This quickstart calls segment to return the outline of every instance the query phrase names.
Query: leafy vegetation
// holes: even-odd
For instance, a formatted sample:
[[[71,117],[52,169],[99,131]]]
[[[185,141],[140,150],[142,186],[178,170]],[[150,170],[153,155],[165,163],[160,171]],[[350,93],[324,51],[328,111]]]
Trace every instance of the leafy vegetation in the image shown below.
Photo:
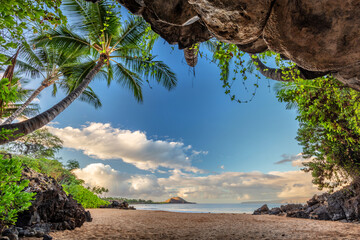
[[[82,94],[94,78],[104,78],[110,86],[111,81],[115,80],[123,86],[130,89],[138,101],[142,102],[142,85],[145,78],[151,79],[162,85],[169,90],[176,86],[176,76],[167,65],[160,61],[156,61],[150,52],[157,36],[150,29],[144,19],[134,17],[121,21],[121,14],[115,6],[113,1],[102,1],[95,3],[87,2],[83,0],[76,1],[72,0],[65,0],[64,7],[74,23],[73,27],[62,25],[56,28],[41,32],[35,40],[37,47],[48,47],[59,50],[64,49],[71,53],[78,52],[82,56],[75,68],[71,65],[72,73],[68,75],[73,81],[69,89],[69,94],[55,106],[25,122],[3,125],[4,130],[17,128],[16,134],[28,134],[45,125],[52,120]],[[0,138],[0,143],[4,144],[10,140]]]
[[[0,155],[0,217],[0,233],[7,227],[16,223],[18,213],[28,209],[31,205],[31,201],[36,193],[30,193],[25,191],[25,188],[28,186],[29,182],[28,180],[21,180],[21,173],[23,168],[21,163],[18,159],[14,159],[8,156]]]
[[[31,30],[31,23],[38,24],[44,29],[48,29],[52,27],[66,22],[66,18],[62,13],[60,8],[61,2],[60,0],[41,0],[37,1],[23,0],[14,0],[10,1],[2,1],[0,7],[0,49],[10,50],[17,47],[17,42],[22,40],[26,30]],[[0,63],[4,63],[7,59],[4,54],[0,54]]]
[[[105,199],[103,200],[109,201],[113,201],[115,200],[121,202],[125,201],[130,204],[160,204],[164,202],[155,202],[151,200],[139,199],[132,199],[117,197],[107,197],[102,199]]]
[[[67,194],[71,194],[83,207],[88,208],[96,208],[102,205],[107,205],[108,203],[98,197],[95,193],[83,186],[84,185],[84,181],[78,178],[69,170],[64,167],[62,163],[57,160],[53,159],[48,159],[44,158],[36,159],[28,157],[20,156],[15,156],[18,161],[24,164],[28,167],[36,171],[47,175],[54,178],[58,183],[62,184],[64,190]]]
[[[69,185],[63,185],[64,190],[67,194],[71,194],[75,200],[79,203],[85,208],[97,208],[102,205],[107,205],[110,203],[106,201],[101,199],[93,192],[81,185],[71,184]]]
[[[287,83],[282,83],[278,90],[277,96],[280,101],[288,103],[288,107],[295,107],[298,111],[297,119],[300,123],[300,127],[296,138],[303,147],[303,153],[305,158],[311,158],[308,162],[304,163],[305,167],[304,170],[311,173],[314,178],[313,182],[318,185],[319,189],[326,188],[332,190],[336,187],[349,183],[354,180],[359,180],[360,174],[360,97],[360,93],[345,86],[332,77],[325,77],[310,81],[301,80]]]
[[[54,158],[56,152],[62,148],[63,141],[59,138],[49,132],[45,127],[41,129],[37,130],[30,134],[22,137],[17,140],[7,144],[6,149],[11,152],[20,154],[22,155],[31,156],[35,158]]]

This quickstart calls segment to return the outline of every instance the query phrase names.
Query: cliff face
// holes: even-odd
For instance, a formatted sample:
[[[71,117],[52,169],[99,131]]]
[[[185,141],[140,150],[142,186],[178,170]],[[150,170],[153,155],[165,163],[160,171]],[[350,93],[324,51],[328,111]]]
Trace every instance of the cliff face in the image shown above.
[[[150,23],[154,31],[160,35],[171,44],[178,44],[180,48],[187,48],[198,42],[202,42],[214,37],[224,42],[237,44],[241,50],[250,53],[259,53],[269,49],[293,61],[306,70],[313,72],[329,72],[334,74],[339,80],[360,92],[360,2],[356,0],[318,0],[241,0],[235,1],[223,0],[117,0],[135,14],[143,16],[146,21]]]

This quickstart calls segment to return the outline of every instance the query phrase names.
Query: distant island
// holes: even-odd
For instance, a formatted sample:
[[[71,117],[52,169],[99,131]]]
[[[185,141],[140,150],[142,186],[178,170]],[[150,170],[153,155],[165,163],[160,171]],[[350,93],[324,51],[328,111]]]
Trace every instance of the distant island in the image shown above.
[[[173,203],[178,204],[196,204],[193,202],[189,202],[184,199],[180,197],[173,197],[169,199],[164,202],[164,203],[168,203],[173,204]]]
[[[189,202],[184,199],[180,197],[173,197],[163,202],[157,202],[152,200],[138,199],[131,199],[120,197],[107,197],[102,199],[110,202],[115,201],[124,202],[124,201],[130,204],[195,204],[195,202]]]

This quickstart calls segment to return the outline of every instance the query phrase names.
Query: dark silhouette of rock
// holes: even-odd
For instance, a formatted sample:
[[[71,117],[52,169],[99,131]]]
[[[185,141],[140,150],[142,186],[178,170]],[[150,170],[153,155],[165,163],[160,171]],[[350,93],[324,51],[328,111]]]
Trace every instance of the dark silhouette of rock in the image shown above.
[[[53,238],[52,237],[48,235],[44,235],[43,238],[43,240],[52,240]]]
[[[301,204],[286,204],[288,205],[284,205],[280,206],[281,211],[286,213],[292,211],[301,210],[303,209],[303,205]]]
[[[190,47],[197,43],[205,41],[212,37],[216,37],[220,41],[237,44],[241,50],[250,53],[258,53],[269,49],[296,63],[300,67],[310,74],[319,72],[332,73],[342,82],[359,91],[360,87],[360,4],[359,0],[325,0],[321,1],[307,0],[292,1],[288,0],[277,1],[269,0],[241,0],[235,1],[217,0],[117,0],[133,13],[141,16],[151,25],[152,29],[171,44],[178,44],[181,49]]]
[[[22,175],[22,179],[27,179],[30,181],[29,186],[24,190],[31,192],[36,192],[35,198],[30,209],[19,214],[16,226],[9,229],[3,232],[2,235],[12,239],[10,236],[14,235],[22,237],[35,237],[39,238],[43,237],[52,230],[72,230],[77,227],[81,227],[86,220],[91,220],[91,216],[89,212],[86,212],[84,208],[74,200],[71,196],[67,196],[63,190],[61,185],[56,182],[56,180],[43,174],[26,167],[23,171]]]
[[[279,215],[283,213],[281,209],[279,208],[273,208],[269,210],[269,214],[272,215]]]
[[[274,208],[270,210],[266,210],[266,205],[254,211],[254,214],[262,214],[285,215],[288,217],[303,218],[307,218],[321,220],[327,220],[347,222],[360,222],[360,183],[356,182],[342,189],[331,194],[327,193],[319,195],[315,195],[308,201],[306,205],[296,204],[292,204],[284,205],[279,208]]]
[[[28,168],[23,169],[23,179],[27,179],[30,180],[29,186],[25,191],[35,192],[37,193],[30,209],[24,212],[19,214],[18,220],[16,225],[19,227],[33,226],[35,227],[40,226],[41,228],[45,227],[40,225],[44,223],[52,230],[72,230],[77,227],[81,227],[86,220],[86,210],[71,197],[73,196],[67,196],[63,190],[61,185],[57,183],[55,179],[52,178]]]
[[[136,210],[136,208],[132,206],[128,206],[130,205],[125,201],[121,202],[121,203],[118,201],[114,200],[108,205],[104,206],[100,206],[100,208],[112,208],[128,210]]]
[[[253,215],[258,215],[269,214],[270,212],[269,213],[269,209],[267,205],[268,204],[265,204],[259,208],[258,209],[254,211]]]

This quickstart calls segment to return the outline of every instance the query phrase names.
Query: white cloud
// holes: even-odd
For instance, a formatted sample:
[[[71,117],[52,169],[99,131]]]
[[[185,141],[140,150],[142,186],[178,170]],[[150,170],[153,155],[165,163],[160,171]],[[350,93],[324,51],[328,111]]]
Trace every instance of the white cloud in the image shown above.
[[[126,173],[122,173],[113,169],[109,165],[105,165],[101,163],[97,163],[95,164],[91,164],[82,169],[77,169],[73,171],[76,176],[81,179],[85,181],[86,185],[91,186],[89,187],[100,186],[109,189],[108,196],[118,196],[132,198],[147,198],[151,196],[161,196],[165,193],[163,188],[159,185],[158,180],[154,175],[136,175],[132,176]]]
[[[158,201],[162,201],[172,196],[180,196],[185,198],[190,201],[201,202],[234,202],[285,199],[309,198],[318,191],[315,186],[311,183],[312,178],[310,174],[300,171],[278,172],[270,172],[266,174],[258,172],[226,172],[219,174],[215,174],[204,176],[197,176],[192,173],[185,173],[177,169],[170,171],[170,176],[165,178],[159,178],[154,175],[138,175],[132,176],[126,173],[121,173],[113,169],[108,165],[99,163],[88,165],[87,168],[75,170],[75,174],[91,186],[103,186],[110,190],[109,195],[113,196],[117,196],[152,199]]]
[[[35,103],[40,103],[40,99],[38,98],[34,98],[32,102]]]
[[[201,172],[198,168],[191,166],[191,157],[186,153],[191,149],[190,145],[186,146],[181,142],[157,140],[148,139],[145,132],[125,130],[117,128],[113,128],[110,124],[96,123],[91,123],[81,128],[75,128],[69,127],[61,128],[49,127],[49,130],[63,140],[65,147],[83,151],[83,153],[91,157],[104,160],[107,159],[121,159],[125,162],[134,165],[138,168],[144,170],[155,170],[160,167],[175,169],[182,169],[186,171],[197,172]]]

